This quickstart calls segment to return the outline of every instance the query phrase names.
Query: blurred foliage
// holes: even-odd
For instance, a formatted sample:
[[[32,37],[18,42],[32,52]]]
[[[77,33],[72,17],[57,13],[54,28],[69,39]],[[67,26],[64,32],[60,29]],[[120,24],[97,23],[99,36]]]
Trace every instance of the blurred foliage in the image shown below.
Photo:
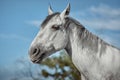
[[[80,78],[80,74],[79,72],[73,64],[69,56],[63,52],[62,53],[61,51],[60,56],[56,56],[52,57],[54,56],[45,59],[38,65],[33,64],[29,59],[29,61],[22,58],[16,61],[16,70],[14,76],[9,80],[81,80]]]
[[[61,55],[57,57],[54,57],[48,58],[42,61],[43,62],[39,65],[46,66],[50,69],[54,70],[53,74],[52,72],[51,74],[50,71],[45,70],[47,69],[42,69],[42,74],[45,78],[49,77],[53,77],[54,79],[55,80],[81,80],[80,73],[79,72],[73,64],[69,56],[63,52],[61,52]]]

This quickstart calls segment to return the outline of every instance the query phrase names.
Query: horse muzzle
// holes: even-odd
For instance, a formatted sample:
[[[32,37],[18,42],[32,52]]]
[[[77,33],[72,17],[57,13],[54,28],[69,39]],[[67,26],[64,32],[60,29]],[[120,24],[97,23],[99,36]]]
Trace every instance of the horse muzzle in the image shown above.
[[[48,48],[45,48],[41,46],[31,46],[29,50],[29,54],[30,58],[33,63],[38,63],[38,64],[45,58],[55,51],[55,48],[52,46]]]
[[[41,48],[37,46],[32,47],[34,46],[30,47],[29,51],[29,55],[32,62],[35,63],[40,63],[46,55],[45,51]]]

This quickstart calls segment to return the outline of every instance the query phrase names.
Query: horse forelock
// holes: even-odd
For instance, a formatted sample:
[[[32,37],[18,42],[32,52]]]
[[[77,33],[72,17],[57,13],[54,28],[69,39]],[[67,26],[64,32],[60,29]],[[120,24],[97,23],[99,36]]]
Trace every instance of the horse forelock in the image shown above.
[[[49,14],[43,22],[42,21],[41,27],[43,27],[44,28],[47,23],[55,16],[60,14],[61,13],[57,12],[55,13],[54,13],[50,15]]]

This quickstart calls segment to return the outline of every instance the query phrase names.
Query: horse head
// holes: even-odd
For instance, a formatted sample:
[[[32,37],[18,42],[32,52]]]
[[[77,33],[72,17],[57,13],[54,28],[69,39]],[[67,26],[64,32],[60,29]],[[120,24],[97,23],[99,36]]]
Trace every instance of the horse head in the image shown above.
[[[31,61],[35,63],[39,63],[45,58],[53,53],[54,53],[60,50],[65,48],[68,42],[68,35],[66,29],[66,25],[65,27],[66,22],[65,18],[68,17],[70,10],[70,4],[68,4],[68,6],[63,10],[64,11],[60,13],[58,12],[54,13],[51,7],[49,5],[48,11],[48,15],[41,25],[41,26],[40,30],[35,38],[32,42],[29,50],[29,53]]]

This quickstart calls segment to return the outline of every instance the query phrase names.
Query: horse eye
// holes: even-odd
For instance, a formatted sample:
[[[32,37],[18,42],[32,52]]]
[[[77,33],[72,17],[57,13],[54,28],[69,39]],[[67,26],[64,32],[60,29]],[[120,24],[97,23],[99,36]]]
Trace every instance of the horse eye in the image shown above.
[[[61,29],[60,28],[59,26],[54,25],[53,24],[52,29],[57,30]]]

